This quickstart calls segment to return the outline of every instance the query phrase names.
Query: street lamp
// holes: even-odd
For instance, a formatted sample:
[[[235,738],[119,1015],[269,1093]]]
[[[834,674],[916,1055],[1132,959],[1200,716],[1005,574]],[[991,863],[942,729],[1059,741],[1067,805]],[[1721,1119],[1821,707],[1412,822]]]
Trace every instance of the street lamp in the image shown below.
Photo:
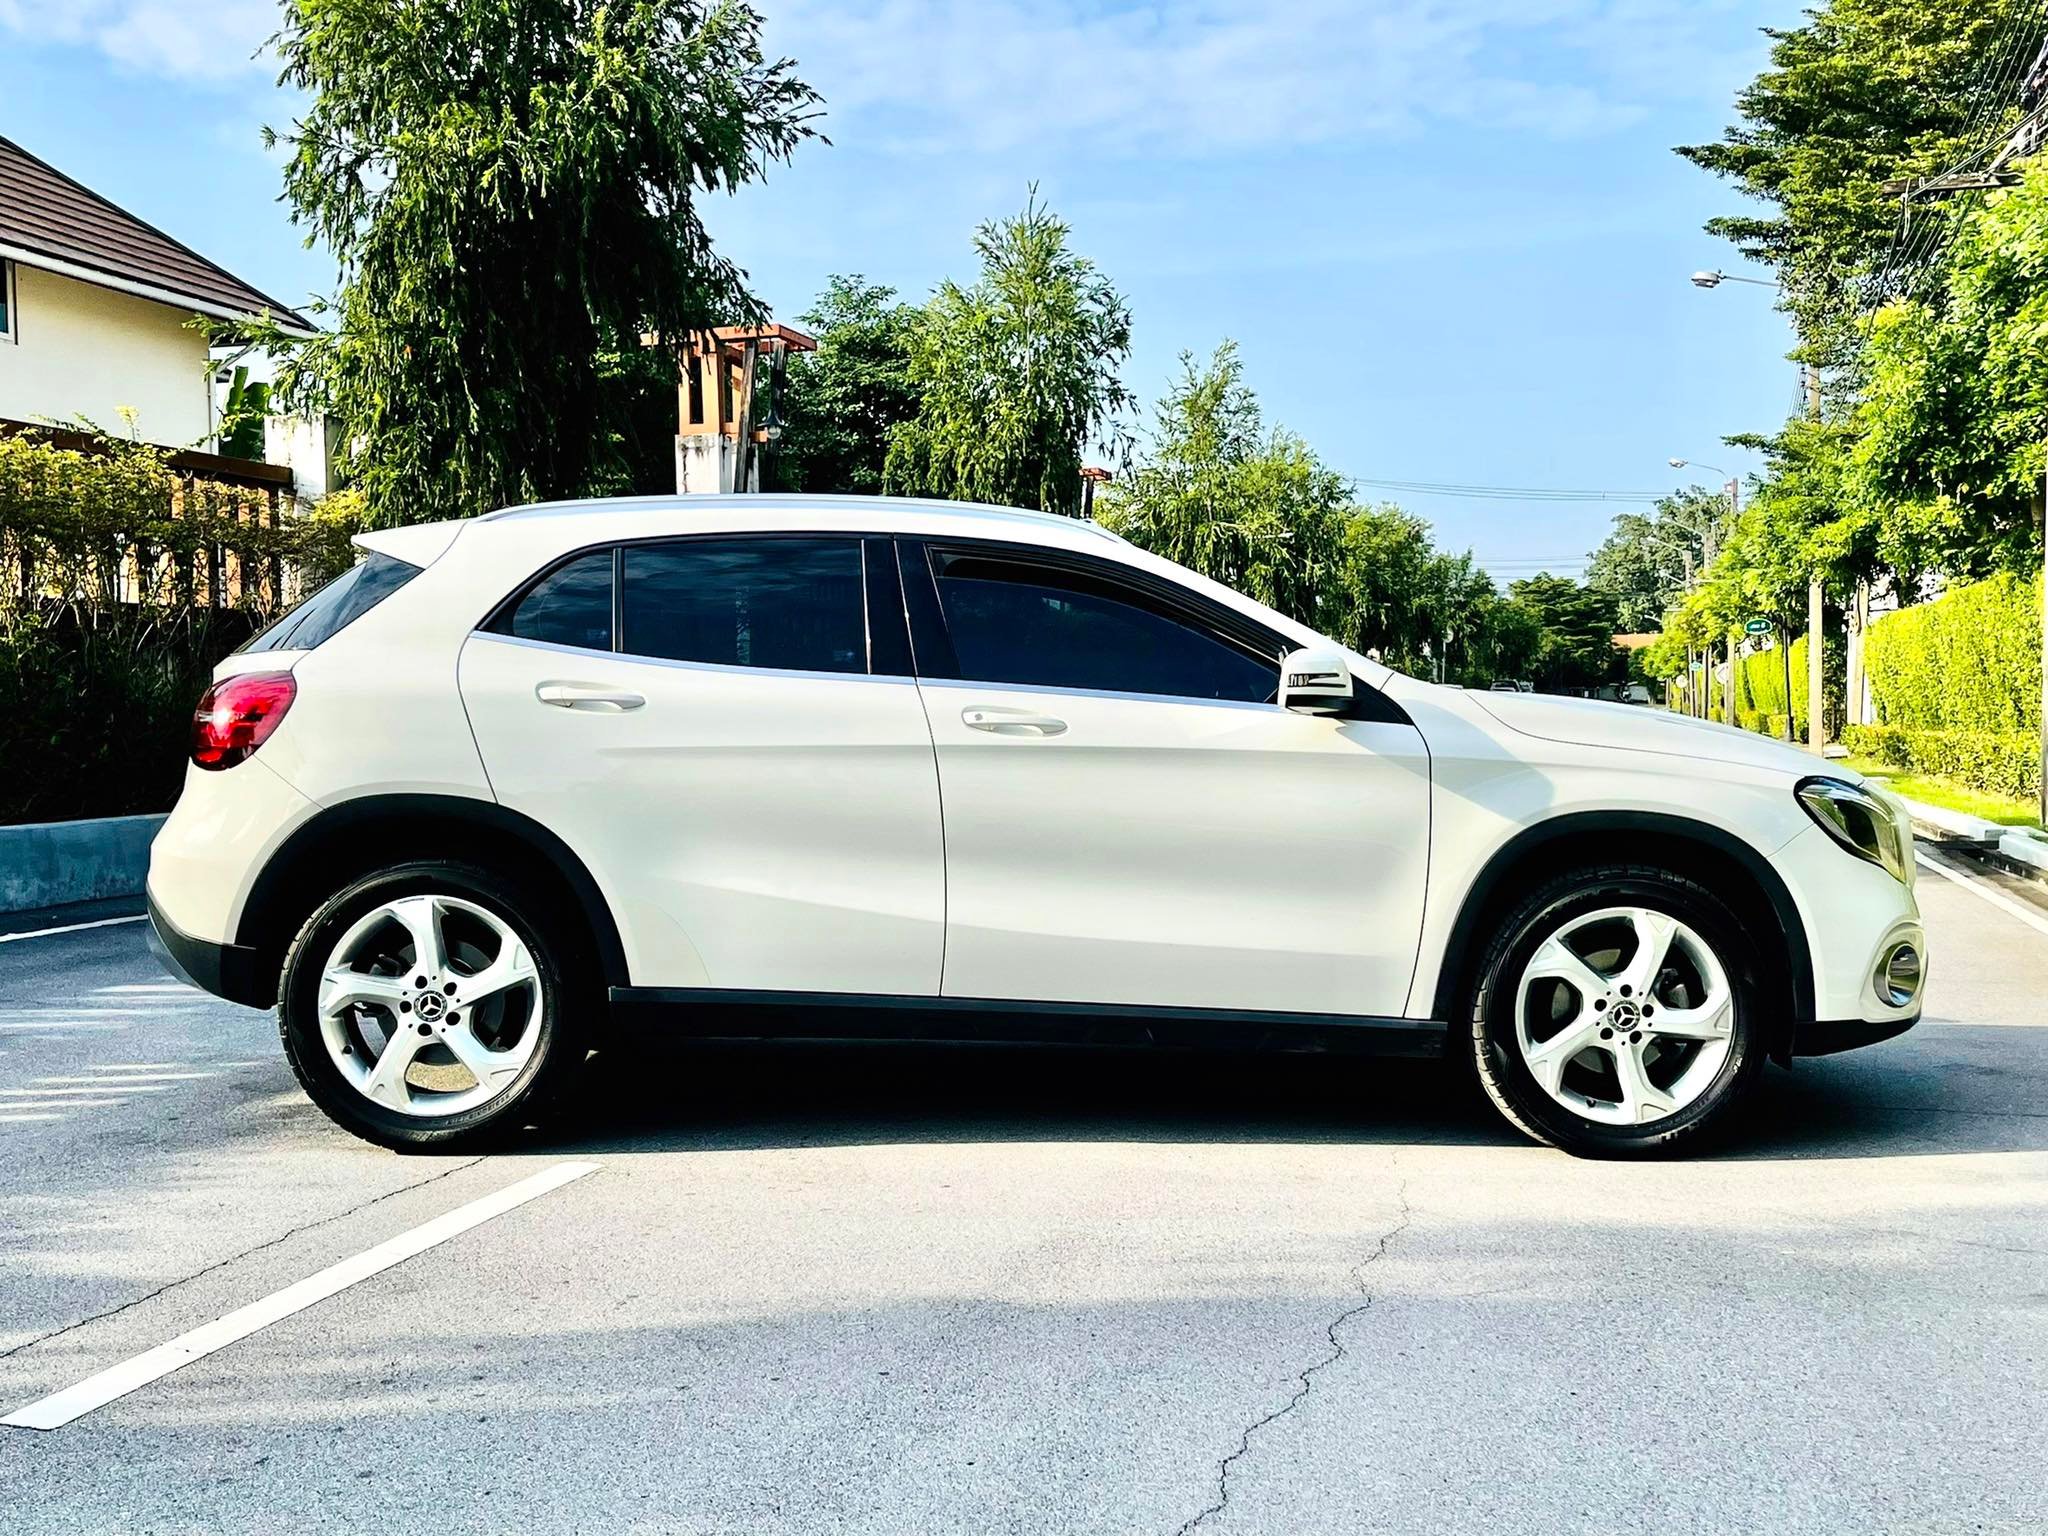
[[[1704,270],[1693,273],[1690,280],[1695,286],[1705,289],[1712,289],[1724,282],[1733,281],[1759,286],[1778,287],[1775,281],[1756,279],[1730,274],[1716,270]]]

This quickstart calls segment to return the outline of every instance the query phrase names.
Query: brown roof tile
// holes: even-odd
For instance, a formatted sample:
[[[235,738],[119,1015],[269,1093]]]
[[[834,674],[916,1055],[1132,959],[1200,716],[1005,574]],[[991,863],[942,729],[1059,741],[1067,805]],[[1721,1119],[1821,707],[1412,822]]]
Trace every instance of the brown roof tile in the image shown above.
[[[223,310],[240,315],[268,311],[282,323],[310,329],[304,318],[162,232],[75,181],[4,137],[0,137],[0,243],[128,282],[142,284],[192,302],[199,310]]]

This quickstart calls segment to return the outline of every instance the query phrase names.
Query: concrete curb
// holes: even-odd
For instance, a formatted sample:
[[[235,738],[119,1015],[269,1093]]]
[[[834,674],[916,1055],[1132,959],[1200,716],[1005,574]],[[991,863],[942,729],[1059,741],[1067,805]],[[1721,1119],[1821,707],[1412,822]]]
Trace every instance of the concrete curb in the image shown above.
[[[147,870],[150,843],[167,817],[160,815],[142,815],[63,822],[0,826],[0,914],[141,894]]]
[[[1994,847],[2009,830],[2001,824],[1964,813],[1915,801],[1892,793],[1904,804],[1915,822],[1954,838]]]
[[[2030,868],[2039,876],[2048,876],[2048,839],[2025,831],[2006,831],[1999,841],[1998,850],[2001,856],[2014,863]]]

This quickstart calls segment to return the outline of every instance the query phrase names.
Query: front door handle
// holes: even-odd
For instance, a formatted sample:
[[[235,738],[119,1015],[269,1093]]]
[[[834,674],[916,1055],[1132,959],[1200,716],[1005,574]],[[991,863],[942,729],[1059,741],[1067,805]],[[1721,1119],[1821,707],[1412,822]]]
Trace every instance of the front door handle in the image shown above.
[[[1066,721],[1051,716],[1025,711],[982,706],[964,709],[961,717],[964,724],[973,729],[1001,735],[1030,736],[1055,736],[1063,733],[1068,729]]]
[[[542,703],[568,709],[590,712],[618,713],[642,708],[647,700],[640,694],[601,685],[552,681],[539,684],[535,691],[537,699]]]

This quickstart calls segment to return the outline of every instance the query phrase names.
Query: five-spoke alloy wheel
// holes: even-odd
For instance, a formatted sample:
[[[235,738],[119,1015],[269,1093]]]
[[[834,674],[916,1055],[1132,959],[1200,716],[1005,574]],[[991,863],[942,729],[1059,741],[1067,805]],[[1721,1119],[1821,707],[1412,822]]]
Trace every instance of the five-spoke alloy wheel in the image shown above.
[[[287,958],[280,994],[280,1029],[300,1080],[320,1105],[355,1132],[388,1145],[415,1146],[445,1142],[528,1117],[539,1106],[539,1088],[565,1071],[562,961],[542,936],[544,905],[514,882],[461,864],[408,865],[367,877],[335,895],[308,920]]]
[[[1570,1150],[1615,1155],[1660,1151],[1717,1121],[1757,1074],[1755,986],[1740,925],[1719,899],[1695,883],[1656,869],[1606,869],[1569,873],[1530,895],[1502,925],[1484,962],[1474,1004],[1472,1040],[1482,1081],[1500,1107],[1532,1134]]]

